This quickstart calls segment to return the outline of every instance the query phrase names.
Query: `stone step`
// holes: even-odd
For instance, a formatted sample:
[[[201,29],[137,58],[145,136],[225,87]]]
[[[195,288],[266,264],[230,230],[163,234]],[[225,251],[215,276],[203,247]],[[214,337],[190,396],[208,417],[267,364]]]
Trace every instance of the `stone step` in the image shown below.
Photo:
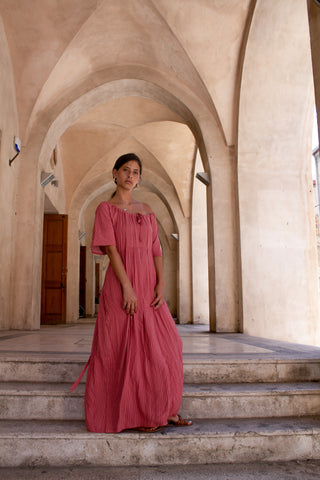
[[[194,384],[246,383],[267,382],[304,382],[320,380],[320,359],[275,359],[271,358],[263,359],[229,359],[215,358],[211,355],[184,355],[184,377],[185,383]],[[87,359],[81,358],[55,356],[31,355],[26,354],[23,358],[7,357],[0,358],[0,381],[4,382],[17,381],[48,382],[70,383],[75,381],[80,373]],[[84,376],[82,383],[86,382]]]
[[[187,355],[184,359],[184,379],[185,383],[207,384],[234,383],[283,382],[297,382],[320,381],[320,359],[302,359],[296,358],[289,359],[267,358],[262,359],[252,358],[225,359],[206,356],[208,358],[201,358],[201,356],[192,357]]]
[[[296,384],[284,383],[234,384],[200,385],[185,385],[180,414],[193,418],[234,418],[300,416],[320,415],[320,383],[315,382],[294,383]],[[70,384],[27,383],[9,382],[0,384],[0,419],[15,420],[35,419],[40,420],[84,420],[84,385],[79,385],[76,391],[70,394]]]
[[[141,466],[162,465],[179,465],[227,463],[243,463],[267,461],[315,460],[320,458],[320,417],[297,418],[212,420],[196,420],[192,426],[184,428],[169,427],[152,434],[129,431],[118,434],[100,434],[88,432],[83,422],[54,422],[28,421],[22,422],[0,421],[0,467],[45,466],[120,466],[137,465]]]

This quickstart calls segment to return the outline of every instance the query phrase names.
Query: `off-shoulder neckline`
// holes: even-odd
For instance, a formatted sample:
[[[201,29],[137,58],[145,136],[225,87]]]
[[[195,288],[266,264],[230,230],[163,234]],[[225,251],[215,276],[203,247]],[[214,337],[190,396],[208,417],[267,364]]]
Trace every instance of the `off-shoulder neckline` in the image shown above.
[[[131,215],[138,216],[136,215],[143,216],[151,216],[155,215],[154,212],[144,214],[137,212],[138,213],[133,213],[126,211],[125,211],[119,207],[114,204],[111,203],[107,201],[105,203],[110,206],[114,207],[117,210],[121,212],[126,215]]]

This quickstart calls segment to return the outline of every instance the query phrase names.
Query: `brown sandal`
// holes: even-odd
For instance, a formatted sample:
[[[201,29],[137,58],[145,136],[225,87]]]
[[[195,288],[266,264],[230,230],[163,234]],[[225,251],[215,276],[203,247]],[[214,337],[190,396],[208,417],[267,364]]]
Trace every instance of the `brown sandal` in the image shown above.
[[[178,420],[177,421],[169,420],[168,423],[169,426],[179,426],[183,427],[186,426],[190,426],[194,423],[190,420],[184,419],[179,415],[176,416],[178,416]]]
[[[157,426],[153,427],[139,427],[134,430],[136,430],[140,432],[147,433],[153,433],[159,431],[161,428],[161,426]]]

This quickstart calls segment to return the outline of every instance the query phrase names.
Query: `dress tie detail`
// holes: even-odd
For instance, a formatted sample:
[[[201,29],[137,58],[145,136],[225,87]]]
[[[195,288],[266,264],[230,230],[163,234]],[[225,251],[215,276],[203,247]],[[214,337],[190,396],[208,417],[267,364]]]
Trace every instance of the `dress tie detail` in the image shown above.
[[[142,227],[141,229],[142,221],[142,214],[140,213],[138,213],[136,217],[137,222],[140,226],[139,233],[139,243],[141,243],[143,239],[142,236]]]

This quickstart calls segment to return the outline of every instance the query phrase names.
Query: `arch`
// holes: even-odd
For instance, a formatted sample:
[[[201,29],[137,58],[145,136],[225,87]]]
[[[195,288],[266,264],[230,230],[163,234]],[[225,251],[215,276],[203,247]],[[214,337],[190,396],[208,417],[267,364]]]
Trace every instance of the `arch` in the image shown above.
[[[233,227],[220,230],[220,234],[213,242],[213,233],[219,231],[219,226],[213,225],[223,219],[223,223],[232,222],[229,191],[232,178],[230,174],[230,151],[226,145],[220,128],[214,115],[192,92],[185,90],[179,82],[174,83],[162,74],[150,69],[141,69],[139,75],[133,66],[131,74],[136,73],[137,78],[119,78],[97,86],[90,83],[85,85],[87,90],[83,94],[83,88],[76,89],[67,96],[58,99],[56,103],[37,115],[32,127],[29,131],[28,146],[24,154],[25,161],[29,162],[30,169],[27,173],[28,179],[28,190],[35,192],[28,198],[28,202],[23,202],[23,195],[18,199],[17,208],[22,216],[30,220],[30,228],[25,224],[17,224],[17,235],[33,239],[33,256],[25,260],[27,270],[32,265],[34,286],[40,285],[41,268],[37,267],[37,260],[41,255],[42,222],[40,206],[43,196],[36,177],[30,171],[33,165],[36,172],[46,165],[53,149],[62,134],[81,114],[111,98],[119,98],[126,95],[141,96],[163,104],[180,116],[195,136],[204,166],[211,176],[212,184],[208,190],[208,229],[209,263],[210,307],[211,326],[220,322],[223,331],[223,323],[227,320],[231,326],[228,330],[236,323],[235,312],[237,308],[237,287],[233,253],[222,261],[216,253],[215,244],[230,245],[230,250],[234,249],[235,240]],[[35,329],[38,323],[40,299],[35,293],[33,297],[32,308],[26,309],[12,305],[13,317],[19,318],[20,323],[30,325],[30,316]],[[190,221],[184,221],[180,230],[181,238],[185,238],[187,243],[185,247],[190,251]],[[189,303],[182,305],[185,318],[191,319],[190,302],[192,298],[192,293],[186,297]],[[221,296],[222,288],[217,286],[221,283],[233,285],[228,291],[226,299]],[[16,288],[24,296],[26,291],[25,287],[18,278]],[[189,276],[184,281],[182,273],[179,277],[185,283],[188,291],[192,288]],[[138,77],[151,72],[153,82]],[[19,185],[22,191],[27,187],[22,181]],[[219,201],[214,193],[216,187],[219,191]],[[113,76],[118,76],[121,69],[117,68]],[[15,257],[15,265],[21,264],[20,259]],[[218,214],[216,221],[213,213]],[[226,269],[226,263],[231,265]],[[226,165],[229,172],[225,172]]]
[[[114,189],[114,185],[111,179],[111,172],[105,172],[105,175],[95,172],[90,171],[78,187],[73,197],[69,214],[68,259],[68,301],[67,308],[69,321],[72,322],[76,321],[78,313],[78,300],[79,252],[79,244],[77,235],[82,217],[89,204],[97,197],[106,192],[110,192]],[[175,190],[173,184],[169,185],[160,177],[156,175],[144,165],[143,170],[143,185],[157,196],[168,212],[177,231],[184,228],[186,224],[189,226],[189,219],[185,219]],[[191,283],[191,263],[186,259],[191,258],[190,245],[184,238],[179,243],[179,259],[183,260],[184,265],[181,265],[179,260],[178,270],[185,269],[185,275],[179,279],[177,307],[179,320],[183,323],[190,322],[190,314],[192,299],[191,293],[188,288]],[[165,247],[170,241],[170,234],[166,233],[166,244],[162,243]],[[117,157],[117,153],[112,151],[108,153],[113,159]],[[105,165],[104,158],[99,161]],[[166,231],[162,228],[162,234]],[[189,302],[185,300],[189,297]]]

